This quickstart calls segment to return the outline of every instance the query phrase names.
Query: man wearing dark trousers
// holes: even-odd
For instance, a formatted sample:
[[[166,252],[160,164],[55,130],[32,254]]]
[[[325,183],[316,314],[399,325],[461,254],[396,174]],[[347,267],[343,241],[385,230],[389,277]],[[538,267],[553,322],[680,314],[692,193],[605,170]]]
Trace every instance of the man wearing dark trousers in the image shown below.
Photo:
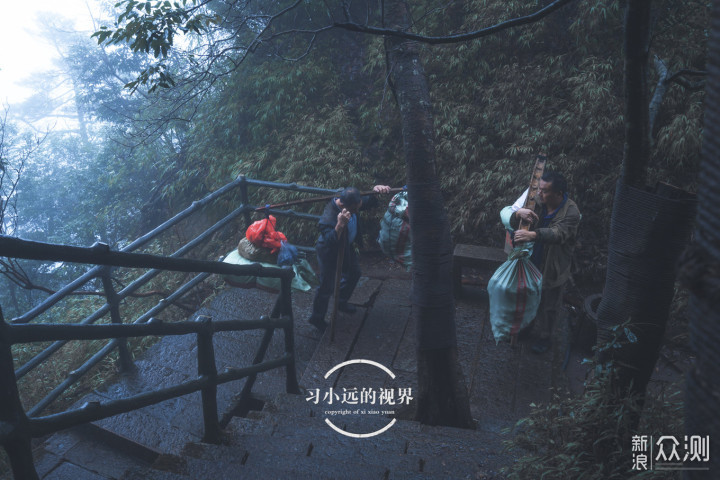
[[[315,293],[312,314],[308,321],[322,332],[328,324],[324,321],[330,298],[334,292],[339,243],[340,239],[344,240],[345,244],[339,289],[339,311],[353,314],[355,307],[347,303],[361,275],[357,254],[353,245],[359,244],[361,235],[358,219],[358,212],[372,208],[379,203],[374,195],[362,196],[356,187],[347,187],[327,204],[319,222],[320,233],[316,245],[320,284]],[[391,187],[377,184],[372,190],[377,193],[388,193]]]

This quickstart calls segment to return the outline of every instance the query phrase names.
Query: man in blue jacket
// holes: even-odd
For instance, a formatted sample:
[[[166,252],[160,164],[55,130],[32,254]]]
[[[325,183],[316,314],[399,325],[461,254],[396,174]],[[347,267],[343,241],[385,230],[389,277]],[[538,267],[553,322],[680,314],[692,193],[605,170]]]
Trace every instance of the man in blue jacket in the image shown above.
[[[348,302],[361,274],[357,254],[353,245],[361,242],[358,215],[359,211],[370,209],[379,203],[374,195],[362,196],[356,187],[347,187],[327,204],[319,222],[320,233],[316,245],[320,284],[315,295],[312,314],[308,321],[322,332],[328,324],[324,321],[330,298],[334,292],[335,275],[338,256],[339,239],[344,239],[345,244],[339,289],[339,302],[338,309],[343,312],[352,313],[357,309]],[[377,184],[372,190],[377,193],[388,193],[391,187]]]

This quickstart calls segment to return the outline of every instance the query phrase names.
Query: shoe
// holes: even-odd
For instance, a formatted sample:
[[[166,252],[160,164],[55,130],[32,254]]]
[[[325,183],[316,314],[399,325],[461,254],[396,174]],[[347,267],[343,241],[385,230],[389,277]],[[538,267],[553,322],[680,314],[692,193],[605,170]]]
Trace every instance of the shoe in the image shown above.
[[[313,317],[311,317],[308,321],[311,325],[315,326],[321,333],[324,332],[328,325],[324,320]]]
[[[346,303],[339,303],[338,308],[338,310],[345,313],[352,314],[356,312],[357,311],[357,307],[351,304],[344,302]]]
[[[547,352],[550,348],[552,344],[551,340],[548,338],[540,338],[531,346],[531,351],[536,354],[543,354]]]

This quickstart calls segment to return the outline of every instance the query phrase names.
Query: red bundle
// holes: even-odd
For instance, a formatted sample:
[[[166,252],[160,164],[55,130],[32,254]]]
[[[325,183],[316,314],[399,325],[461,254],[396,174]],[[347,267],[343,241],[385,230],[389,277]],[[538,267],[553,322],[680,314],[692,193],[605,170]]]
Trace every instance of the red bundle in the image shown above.
[[[275,230],[276,218],[270,214],[269,218],[263,219],[255,222],[246,230],[246,237],[251,243],[257,247],[262,247],[270,249],[272,254],[277,253],[281,246],[281,242],[287,241],[286,236],[282,233]]]

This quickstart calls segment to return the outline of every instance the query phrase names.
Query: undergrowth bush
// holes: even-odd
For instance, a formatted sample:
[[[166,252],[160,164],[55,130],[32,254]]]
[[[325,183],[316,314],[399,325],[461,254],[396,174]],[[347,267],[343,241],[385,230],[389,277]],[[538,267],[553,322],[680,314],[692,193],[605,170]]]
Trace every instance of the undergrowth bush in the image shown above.
[[[679,479],[677,472],[652,470],[642,472],[632,470],[633,460],[632,439],[619,433],[624,417],[638,415],[637,399],[629,398],[619,405],[608,400],[607,386],[600,381],[593,381],[588,386],[584,395],[573,397],[564,392],[555,392],[551,403],[544,405],[535,405],[532,414],[516,423],[513,440],[508,441],[508,447],[519,453],[521,457],[506,470],[507,479],[590,480],[602,480],[631,478]],[[658,438],[662,435],[673,435],[682,439],[682,415],[683,405],[680,385],[672,385],[658,394],[651,396],[646,400],[638,433]],[[607,456],[599,452],[602,441],[609,441],[613,447]]]
[[[517,422],[511,430],[513,437],[506,441],[506,448],[517,454],[519,459],[503,470],[509,480],[539,479],[554,480],[585,480],[646,479],[676,480],[680,478],[677,471],[649,470],[633,470],[633,435],[657,438],[667,435],[683,438],[683,404],[682,385],[675,383],[649,386],[645,395],[631,394],[618,396],[613,390],[614,369],[611,364],[603,365],[589,359],[591,378],[586,381],[584,394],[572,397],[567,391],[554,390],[549,404],[532,404],[532,413]],[[615,327],[615,339],[597,350],[619,348],[622,342],[635,342],[634,336],[625,325]]]

